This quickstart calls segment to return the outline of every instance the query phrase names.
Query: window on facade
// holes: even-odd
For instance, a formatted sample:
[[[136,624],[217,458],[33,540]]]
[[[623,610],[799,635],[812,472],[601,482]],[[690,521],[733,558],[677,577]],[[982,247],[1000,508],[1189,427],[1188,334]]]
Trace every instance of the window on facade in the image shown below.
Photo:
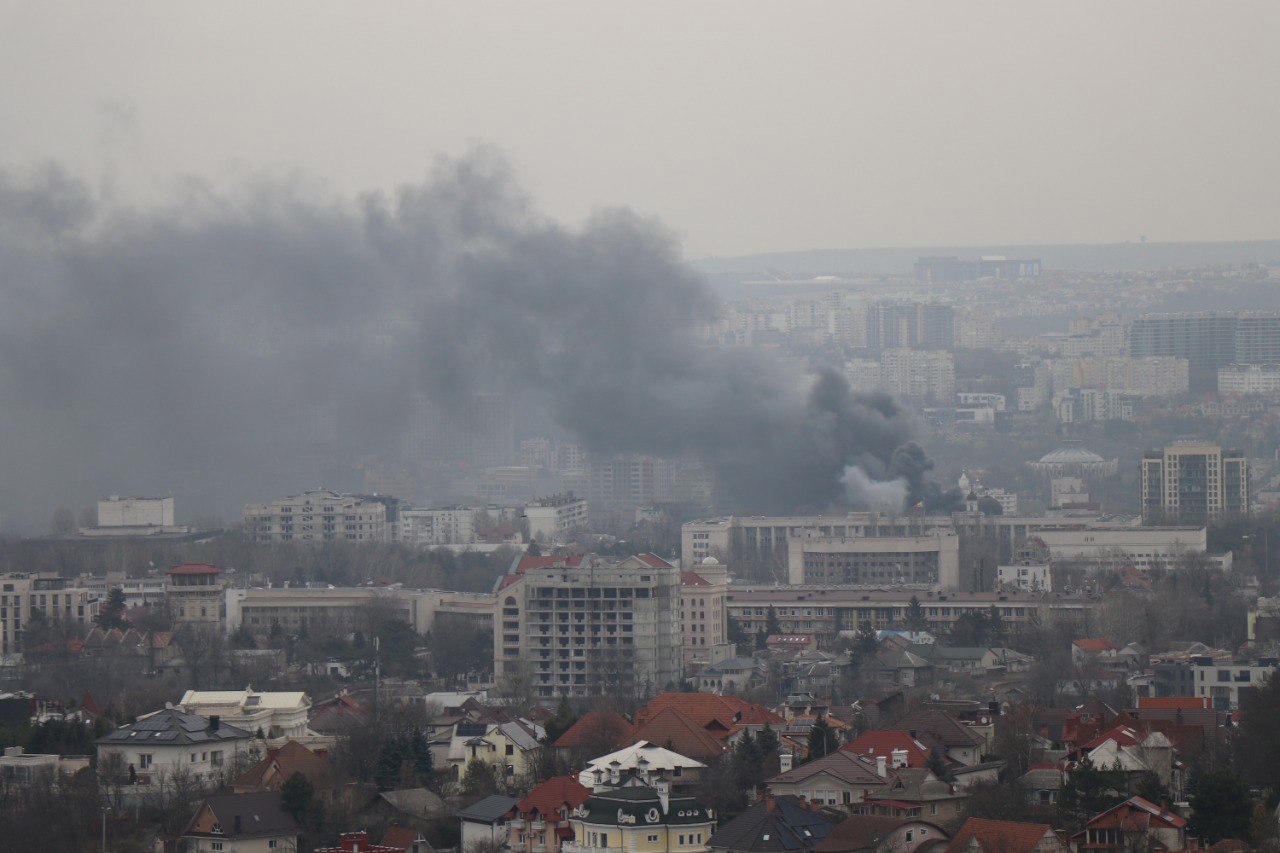
[[[139,754],[138,759],[140,768],[146,769],[152,766],[153,759],[153,755],[149,754]]]

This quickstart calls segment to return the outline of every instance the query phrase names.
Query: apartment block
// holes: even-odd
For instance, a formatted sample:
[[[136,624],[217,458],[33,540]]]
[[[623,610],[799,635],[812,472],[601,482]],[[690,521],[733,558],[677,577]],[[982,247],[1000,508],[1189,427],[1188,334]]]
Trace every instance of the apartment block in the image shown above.
[[[1274,394],[1280,391],[1280,364],[1257,364],[1241,365],[1237,364],[1223,367],[1218,370],[1217,390],[1221,394]]]
[[[727,610],[728,568],[713,557],[706,557],[695,571],[687,570],[681,571],[681,606],[680,617],[682,637],[682,664],[685,677],[700,670],[712,662],[712,650],[716,646],[727,642]]]
[[[351,541],[360,542],[385,542],[393,539],[394,524],[398,521],[398,501],[381,497],[344,494],[326,490],[314,490],[268,503],[247,505],[243,512],[246,534],[251,540],[258,543]]]
[[[525,504],[524,514],[528,522],[529,537],[540,543],[559,543],[564,541],[574,532],[585,529],[588,525],[588,500],[576,497],[572,492],[542,498]]]
[[[1174,443],[1160,450],[1146,451],[1141,464],[1141,495],[1144,520],[1209,521],[1229,516],[1247,514],[1249,505],[1247,460],[1241,451],[1225,449],[1216,444],[1186,441]]]
[[[498,585],[495,626],[495,678],[528,678],[541,698],[568,696],[577,698],[621,692],[649,695],[681,677],[682,643],[680,618],[681,574],[674,566],[649,553],[614,562],[591,555],[572,557],[521,557]]]
[[[92,624],[97,615],[100,602],[99,593],[94,590],[70,587],[65,579],[52,574],[42,573],[12,573],[0,575],[0,653],[9,654],[23,651],[24,632],[30,625],[34,614],[39,613],[46,621],[76,624],[86,628]]]

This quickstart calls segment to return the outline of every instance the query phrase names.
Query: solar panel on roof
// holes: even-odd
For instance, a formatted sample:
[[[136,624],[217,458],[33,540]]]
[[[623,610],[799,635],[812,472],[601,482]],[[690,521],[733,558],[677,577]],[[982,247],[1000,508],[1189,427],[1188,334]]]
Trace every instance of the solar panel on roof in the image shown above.
[[[177,740],[178,733],[171,731],[165,731],[155,733],[155,739],[168,741],[169,740]]]
[[[140,720],[131,727],[139,731],[160,731],[169,729],[169,721],[161,717],[153,717]]]

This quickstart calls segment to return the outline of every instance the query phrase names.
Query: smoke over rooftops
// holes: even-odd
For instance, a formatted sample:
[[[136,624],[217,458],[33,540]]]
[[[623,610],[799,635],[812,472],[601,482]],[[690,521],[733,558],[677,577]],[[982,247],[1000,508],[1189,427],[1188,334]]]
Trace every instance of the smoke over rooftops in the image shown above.
[[[887,479],[912,502],[925,496],[928,459],[911,443],[907,416],[884,394],[856,394],[832,371],[808,377],[763,351],[696,347],[688,330],[718,311],[712,291],[680,258],[674,239],[658,223],[622,209],[606,210],[574,230],[549,221],[533,210],[499,155],[481,149],[459,159],[440,161],[426,180],[347,203],[291,183],[264,183],[228,191],[195,184],[164,208],[125,211],[102,205],[84,183],[53,168],[21,176],[0,173],[0,396],[1,472],[10,485],[3,523],[40,523],[57,503],[83,502],[121,488],[190,494],[186,509],[234,511],[244,502],[313,484],[318,466],[383,454],[403,438],[411,395],[424,394],[447,406],[465,407],[483,385],[525,390],[588,450],[674,455],[689,452],[705,460],[718,478],[722,503],[737,510],[778,511],[843,502],[850,487],[882,499]],[[314,440],[317,419],[325,419],[326,442]],[[866,476],[845,477],[850,465]]]

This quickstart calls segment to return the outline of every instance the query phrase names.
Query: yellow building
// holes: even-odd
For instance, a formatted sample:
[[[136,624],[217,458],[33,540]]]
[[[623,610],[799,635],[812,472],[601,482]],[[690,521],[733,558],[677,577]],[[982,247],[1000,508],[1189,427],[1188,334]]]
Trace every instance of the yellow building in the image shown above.
[[[705,853],[708,841],[715,828],[714,813],[693,798],[670,796],[660,789],[637,786],[600,790],[570,814],[570,823],[574,832],[574,840],[563,844],[562,853],[680,853]]]

